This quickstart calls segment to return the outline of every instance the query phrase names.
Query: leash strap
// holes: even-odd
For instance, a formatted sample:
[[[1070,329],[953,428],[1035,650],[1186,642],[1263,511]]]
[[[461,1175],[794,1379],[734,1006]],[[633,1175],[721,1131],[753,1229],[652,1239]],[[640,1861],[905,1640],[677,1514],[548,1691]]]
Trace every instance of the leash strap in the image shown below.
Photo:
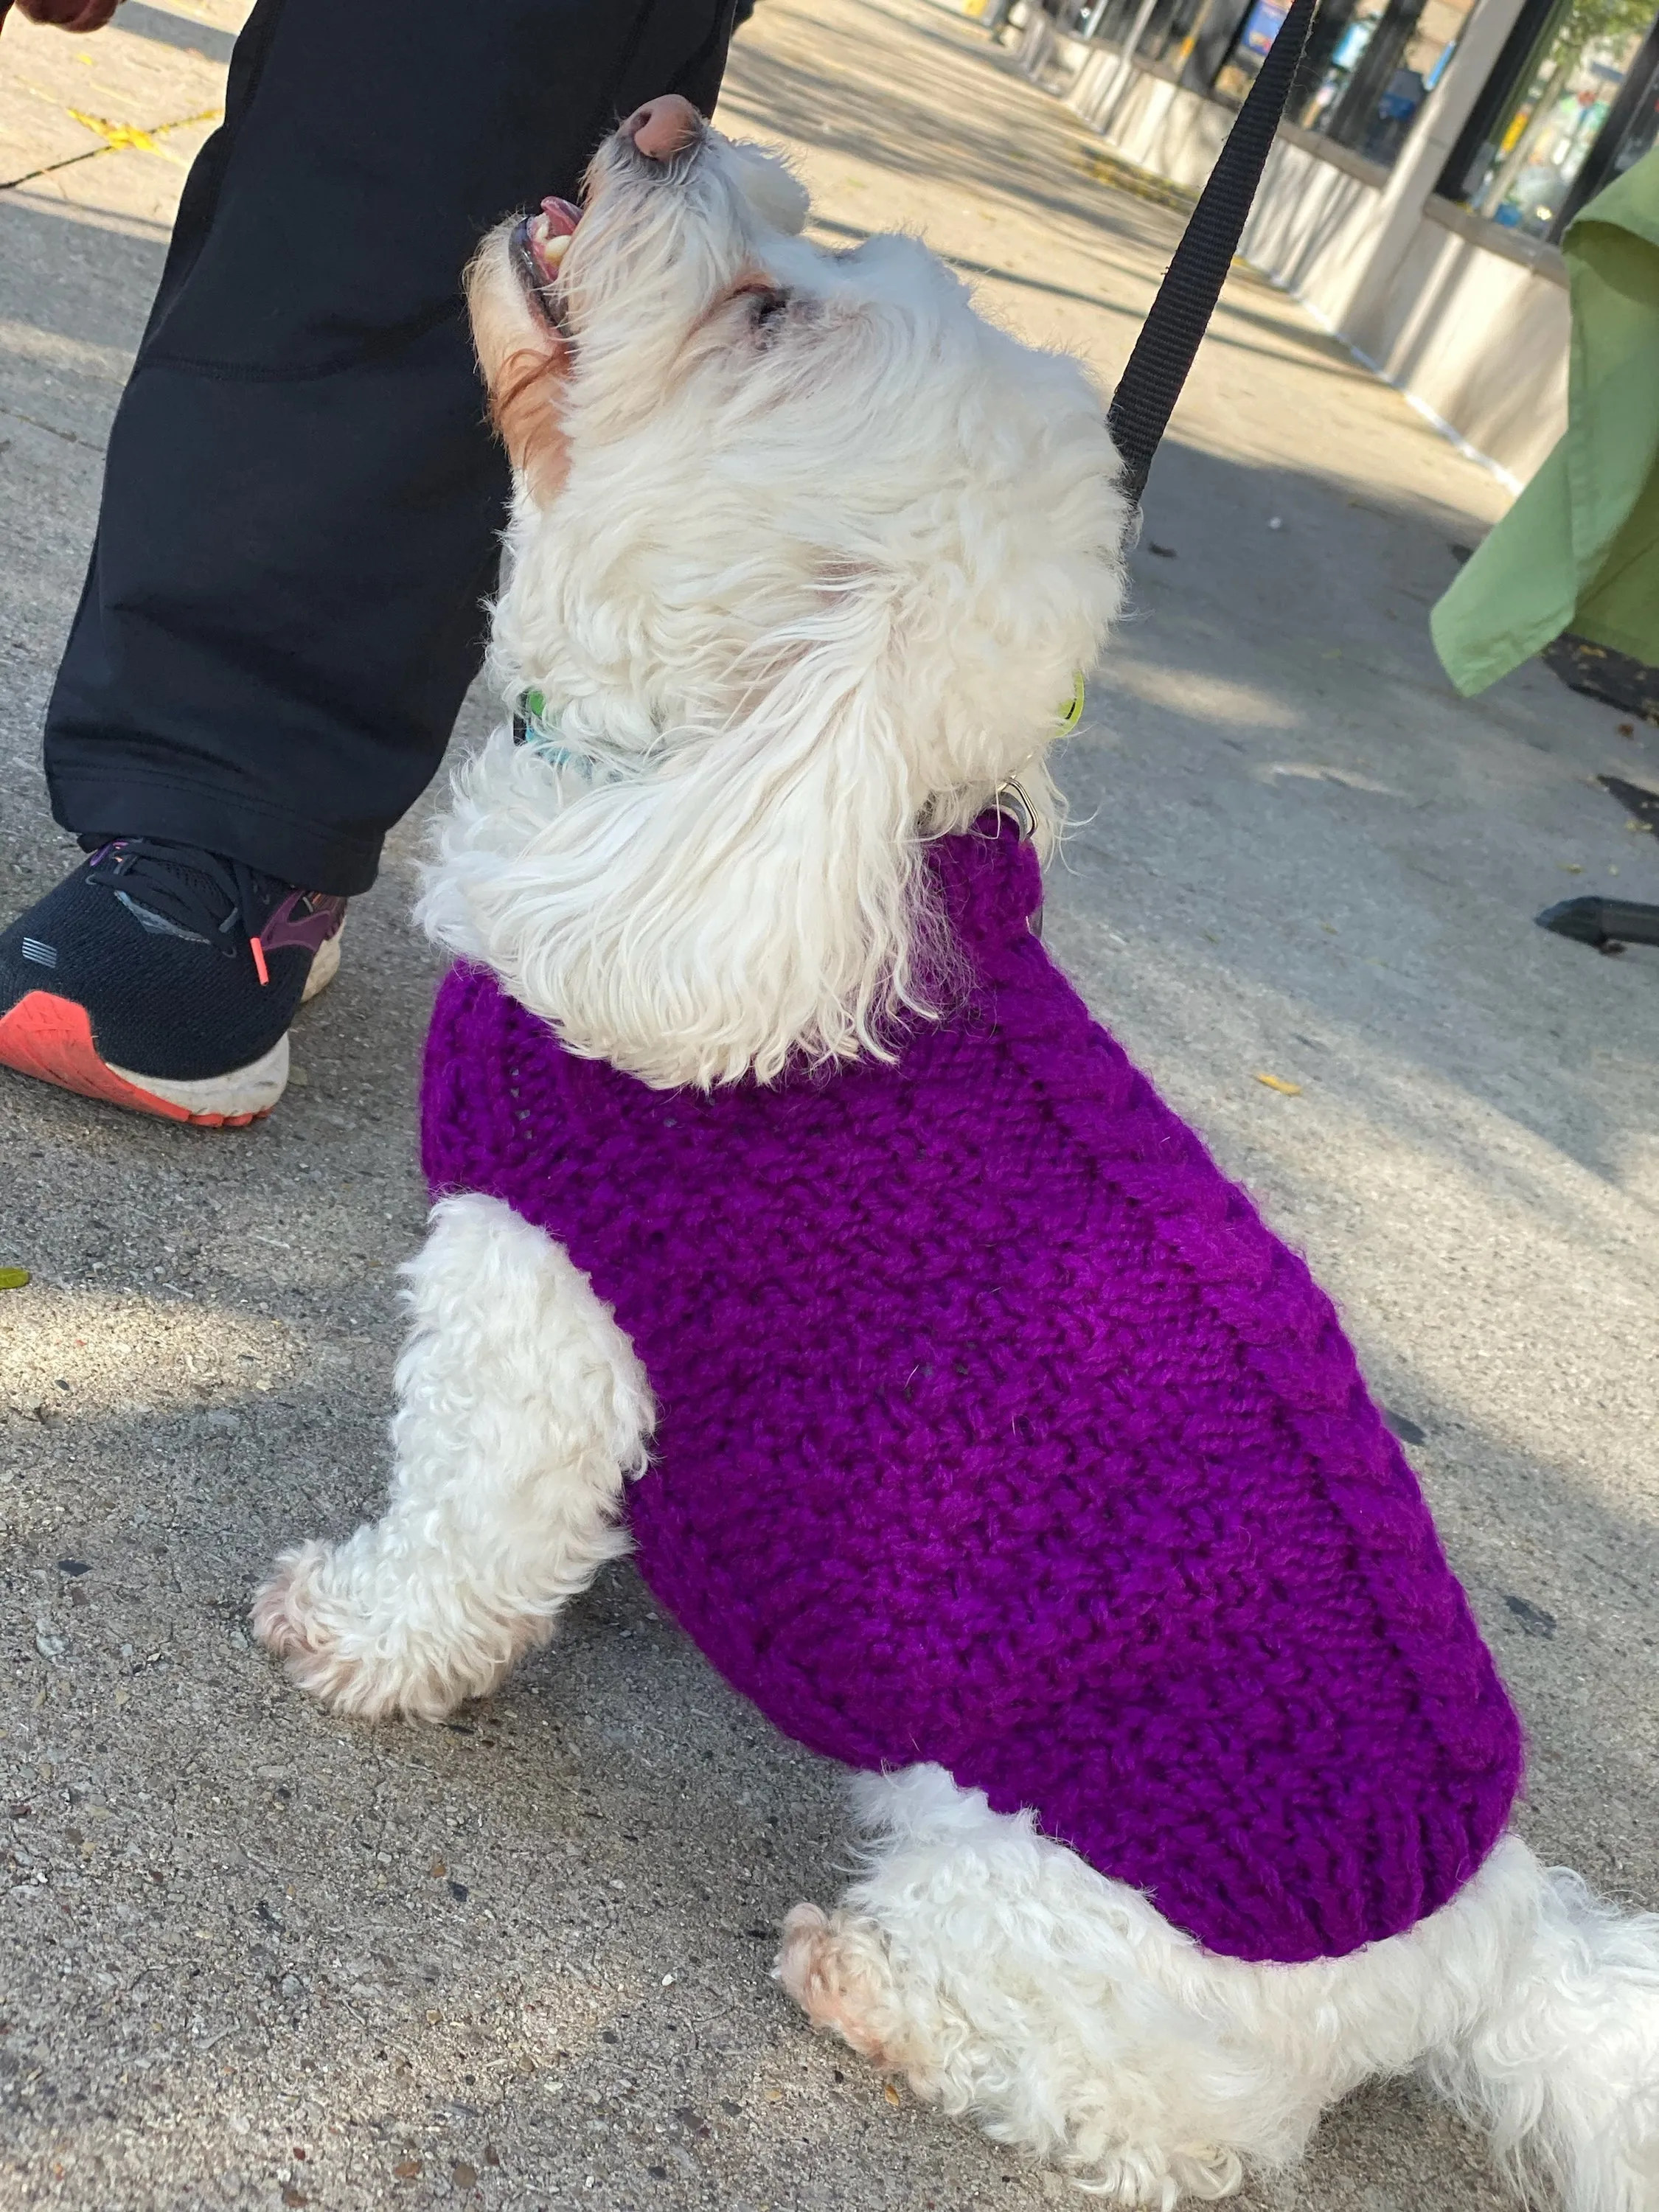
[[[1308,39],[1319,0],[1292,0],[1192,213],[1116,387],[1108,411],[1108,423],[1124,465],[1120,488],[1138,506],[1152,460],[1215,307],[1248,216]]]

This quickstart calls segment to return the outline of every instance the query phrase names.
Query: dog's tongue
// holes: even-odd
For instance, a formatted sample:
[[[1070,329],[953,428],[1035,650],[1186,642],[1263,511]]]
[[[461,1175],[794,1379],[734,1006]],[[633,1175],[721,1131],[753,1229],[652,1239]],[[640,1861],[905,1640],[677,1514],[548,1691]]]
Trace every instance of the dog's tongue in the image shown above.
[[[569,241],[580,219],[580,210],[568,200],[550,196],[542,201],[540,212],[530,219],[525,232],[526,242],[544,276],[550,281],[556,277]]]

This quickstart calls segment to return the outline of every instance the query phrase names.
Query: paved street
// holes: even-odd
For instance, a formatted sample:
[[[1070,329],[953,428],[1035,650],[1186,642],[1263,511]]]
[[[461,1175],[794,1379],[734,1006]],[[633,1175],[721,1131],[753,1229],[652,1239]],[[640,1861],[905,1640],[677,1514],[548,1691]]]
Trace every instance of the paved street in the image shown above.
[[[937,2212],[1045,2205],[1071,2191],[913,2102],[804,2027],[766,1976],[777,1920],[797,1897],[828,1898],[845,1858],[836,1777],[768,1733],[617,1570],[493,1704],[441,1729],[346,1727],[302,1705],[245,1632],[251,1587],[282,1542],[352,1526],[382,1488],[399,1265],[421,1235],[414,1076],[437,963],[407,923],[417,820],[352,918],[340,980],[299,1023],[295,1087],[268,1125],[185,1134],[0,1075],[0,1261],[33,1275],[0,1297],[0,2208],[562,2207]],[[1590,779],[1607,770],[1659,787],[1659,734],[1565,691],[1536,664],[1474,703],[1455,699],[1429,648],[1426,610],[1505,495],[1265,283],[1238,275],[1151,483],[1129,621],[1065,764],[1075,826],[1052,881],[1049,941],[1104,1018],[1332,1288],[1433,1499],[1446,1540],[1533,1732],[1527,1833],[1623,1902],[1659,1906],[1655,1632],[1658,952],[1604,959],[1534,928],[1536,908],[1577,889],[1659,897],[1659,855]],[[188,160],[209,129],[241,0],[128,0],[116,28],[80,42],[12,20],[0,43],[0,908],[9,915],[70,865],[39,781],[38,727],[92,531],[102,448]],[[1084,352],[1109,386],[1181,224],[1179,212],[1108,182],[1083,131],[962,20],[918,0],[764,0],[736,49],[721,121],[793,149],[832,243],[897,225],[922,228],[1021,332]],[[1410,2087],[1379,2087],[1328,2120],[1302,2172],[1250,2185],[1251,2212],[1497,2212],[1481,2146]]]

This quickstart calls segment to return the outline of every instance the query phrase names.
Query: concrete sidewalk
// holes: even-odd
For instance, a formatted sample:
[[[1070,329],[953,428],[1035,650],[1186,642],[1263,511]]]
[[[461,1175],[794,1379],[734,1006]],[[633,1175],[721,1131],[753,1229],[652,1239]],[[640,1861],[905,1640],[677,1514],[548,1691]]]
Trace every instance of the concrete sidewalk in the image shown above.
[[[0,1510],[5,1530],[0,1771],[0,2204],[106,2212],[286,2205],[784,2209],[1028,2207],[1070,2195],[808,2034],[764,1974],[781,1913],[836,1888],[845,1843],[835,1775],[770,1736],[617,1571],[493,1704],[443,1729],[349,1729],[301,1704],[245,1634],[250,1587],[280,1543],[353,1523],[380,1496],[398,1315],[393,1272],[421,1234],[413,1081],[435,963],[406,924],[414,822],[352,922],[341,979],[301,1021],[295,1086],[270,1124],[242,1133],[180,1134],[0,1075],[0,1256],[34,1279],[0,1296]],[[1129,623],[1066,765],[1076,826],[1053,881],[1050,940],[1107,1020],[1333,1289],[1413,1457],[1534,1736],[1528,1832],[1621,1901],[1659,1905],[1655,1778],[1656,955],[1604,959],[1535,930],[1532,913],[1576,888],[1659,897],[1659,856],[1589,779],[1606,769],[1659,787],[1659,736],[1569,694],[1534,665],[1473,704],[1454,698],[1428,648],[1425,610],[1504,496],[1266,285],[1237,279],[1152,482]],[[158,267],[184,161],[209,125],[240,0],[127,0],[118,29],[78,43],[12,21],[1,39],[0,260],[0,910],[40,894],[71,859],[40,798],[37,727],[92,531],[102,440]],[[1101,183],[1086,135],[960,21],[918,0],[764,0],[736,51],[721,120],[796,150],[829,241],[921,227],[1024,332],[1082,350],[1110,384],[1179,228],[1179,214]],[[1255,2182],[1240,2202],[1268,2212],[1494,2212],[1502,2201],[1478,2142],[1410,2088],[1381,2087],[1334,2116],[1299,2174]]]

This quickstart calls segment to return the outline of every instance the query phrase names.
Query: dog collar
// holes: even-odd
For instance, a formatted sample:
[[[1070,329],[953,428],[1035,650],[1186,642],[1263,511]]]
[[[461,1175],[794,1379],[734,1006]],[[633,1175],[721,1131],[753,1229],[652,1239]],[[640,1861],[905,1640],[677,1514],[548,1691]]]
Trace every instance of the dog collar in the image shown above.
[[[544,695],[532,687],[521,693],[512,720],[514,744],[526,745],[555,769],[575,772],[591,782],[600,779],[598,765],[591,757],[562,742],[562,712],[550,716]],[[1085,702],[1085,678],[1080,671],[1075,674],[1073,695],[1057,714],[1060,733],[1070,734],[1079,724]],[[1012,793],[1018,803],[1024,836],[1031,836],[1035,822],[1035,813],[1016,780],[1010,779],[997,794]]]
[[[997,813],[1014,822],[1023,840],[1031,842],[1037,833],[1037,814],[1018,778],[1009,777],[996,790],[990,803]],[[1060,734],[1068,734],[1079,726],[1084,708],[1085,697],[1085,680],[1081,672],[1075,673],[1073,696],[1058,712],[1057,720]]]
[[[532,688],[522,692],[512,720],[514,744],[525,745],[556,769],[574,773],[591,783],[612,780],[613,771],[601,767],[592,756],[564,742],[562,726],[562,711],[550,714],[544,693]]]

